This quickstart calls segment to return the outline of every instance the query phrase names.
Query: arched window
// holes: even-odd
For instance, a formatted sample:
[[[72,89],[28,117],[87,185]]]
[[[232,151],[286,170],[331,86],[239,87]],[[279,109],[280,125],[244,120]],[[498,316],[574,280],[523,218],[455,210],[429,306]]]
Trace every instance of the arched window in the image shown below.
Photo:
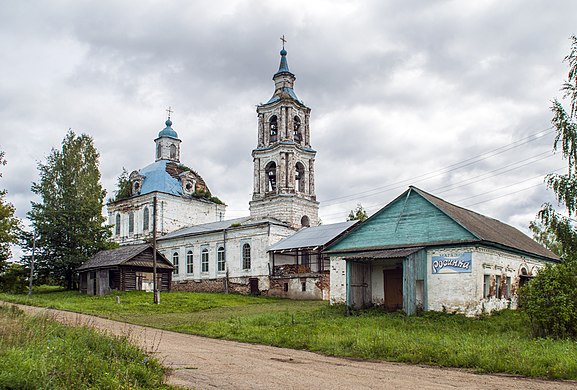
[[[144,207],[143,214],[143,231],[147,231],[149,228],[149,211],[148,207]]]
[[[267,179],[267,192],[271,192],[276,191],[276,166],[275,162],[270,162],[265,166],[265,171]]]
[[[246,243],[244,243],[242,249],[242,253],[243,269],[250,269],[251,267],[251,249],[250,244]]]
[[[201,252],[201,272],[203,272],[204,273],[209,272],[209,255],[208,248],[203,248]]]
[[[174,266],[173,274],[176,275],[180,274],[179,273],[179,257],[178,252],[174,252],[172,258],[172,262]]]
[[[157,159],[160,159],[162,154],[162,147],[160,143],[157,143]]]
[[[296,191],[301,192],[305,192],[305,179],[304,181],[305,173],[305,169],[303,164],[299,162],[298,162],[295,167],[295,187]]]
[[[193,254],[192,250],[188,250],[187,253],[186,258],[187,270],[187,274],[193,274],[194,269],[193,264]]]
[[[129,234],[133,234],[134,232],[134,213],[132,212],[129,213],[128,228]]]
[[[219,246],[217,250],[217,268],[218,272],[224,272],[225,270],[225,251],[223,246]]]
[[[278,122],[277,117],[278,116],[274,115],[270,118],[269,122],[270,138],[270,142],[276,142],[278,139]]]
[[[173,144],[171,144],[170,147],[170,158],[172,159],[176,159],[177,156],[176,155],[177,149],[175,145]]]
[[[306,227],[310,227],[310,221],[309,217],[305,215],[301,219],[301,226]]]
[[[116,235],[120,235],[120,226],[121,218],[119,213],[117,213],[115,219],[115,233]]]
[[[293,138],[295,142],[300,144],[302,140],[301,127],[301,121],[299,117],[295,116],[293,120]]]

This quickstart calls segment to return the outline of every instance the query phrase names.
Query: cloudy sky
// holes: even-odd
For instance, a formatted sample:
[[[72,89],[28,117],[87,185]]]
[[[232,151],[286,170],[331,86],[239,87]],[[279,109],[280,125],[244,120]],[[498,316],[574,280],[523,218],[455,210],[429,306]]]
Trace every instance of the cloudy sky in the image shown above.
[[[257,144],[256,104],[268,101],[274,90],[271,78],[278,68],[282,34],[286,35],[289,67],[297,78],[295,92],[311,109],[312,146],[318,151],[316,170],[317,196],[321,203],[320,216],[324,223],[343,221],[358,202],[372,214],[412,184],[449,201],[511,224],[525,231],[542,203],[554,199],[543,183],[543,176],[565,166],[559,156],[552,153],[554,134],[550,126],[550,99],[561,96],[559,89],[568,71],[562,60],[569,50],[569,37],[576,32],[576,1],[500,1],[264,1],[20,1],[5,3],[0,14],[0,51],[4,53],[0,71],[0,150],[4,150],[9,164],[1,168],[0,188],[8,190],[7,199],[16,206],[18,216],[24,218],[34,197],[29,188],[38,178],[37,161],[44,161],[53,146],[58,148],[68,129],[91,135],[99,152],[103,185],[111,196],[123,166],[130,172],[154,161],[154,139],[164,126],[167,106],[173,107],[173,126],[182,140],[181,161],[202,174],[213,193],[228,203],[227,218],[247,215],[252,188],[252,150]]]

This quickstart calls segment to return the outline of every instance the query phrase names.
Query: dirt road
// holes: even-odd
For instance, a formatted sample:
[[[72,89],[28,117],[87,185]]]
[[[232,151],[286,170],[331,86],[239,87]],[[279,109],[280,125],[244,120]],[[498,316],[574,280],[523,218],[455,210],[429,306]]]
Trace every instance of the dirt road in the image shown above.
[[[553,382],[497,375],[479,375],[456,369],[448,369],[381,362],[371,362],[329,357],[309,352],[204,338],[127,324],[86,315],[48,309],[17,305],[28,313],[47,313],[62,322],[75,325],[82,324],[105,330],[113,334],[127,336],[150,352],[154,353],[162,362],[174,370],[168,379],[170,383],[194,389],[420,389],[573,389],[577,389],[577,382]]]

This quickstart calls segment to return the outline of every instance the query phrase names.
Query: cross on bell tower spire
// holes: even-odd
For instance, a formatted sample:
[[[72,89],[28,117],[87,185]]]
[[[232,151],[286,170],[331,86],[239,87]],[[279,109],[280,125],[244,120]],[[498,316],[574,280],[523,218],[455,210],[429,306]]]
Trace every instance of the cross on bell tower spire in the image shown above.
[[[285,44],[287,41],[285,38],[284,33],[280,39],[282,42],[282,49],[285,49]]]

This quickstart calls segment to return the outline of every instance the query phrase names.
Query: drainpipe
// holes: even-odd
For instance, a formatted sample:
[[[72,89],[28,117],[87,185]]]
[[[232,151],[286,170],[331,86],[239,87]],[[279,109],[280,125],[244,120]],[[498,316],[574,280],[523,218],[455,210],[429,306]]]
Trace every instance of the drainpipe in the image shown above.
[[[228,266],[227,264],[228,260],[226,243],[227,235],[227,231],[228,227],[223,230],[223,245],[224,251],[225,269],[226,273],[224,281],[224,289],[225,294],[229,294],[229,279]]]
[[[346,276],[346,315],[350,315],[351,311],[352,297],[351,298],[352,293],[350,283],[351,285],[350,276],[352,265],[350,261],[345,260]]]

